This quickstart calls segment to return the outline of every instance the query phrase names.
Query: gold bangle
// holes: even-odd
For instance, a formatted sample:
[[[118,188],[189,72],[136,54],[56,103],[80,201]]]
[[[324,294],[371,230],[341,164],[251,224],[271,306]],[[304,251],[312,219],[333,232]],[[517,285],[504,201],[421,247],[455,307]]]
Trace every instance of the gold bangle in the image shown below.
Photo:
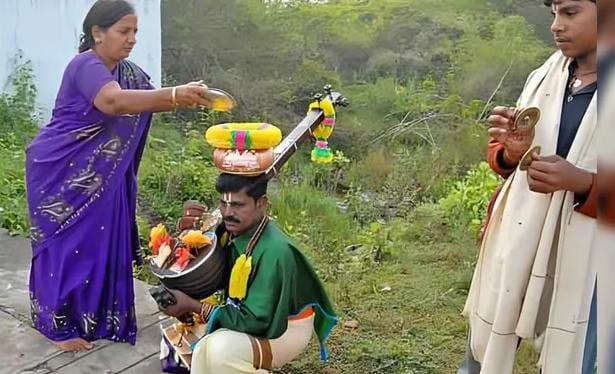
[[[172,104],[173,108],[177,107],[176,95],[177,87],[178,86],[174,86],[172,89],[171,93],[172,99]]]

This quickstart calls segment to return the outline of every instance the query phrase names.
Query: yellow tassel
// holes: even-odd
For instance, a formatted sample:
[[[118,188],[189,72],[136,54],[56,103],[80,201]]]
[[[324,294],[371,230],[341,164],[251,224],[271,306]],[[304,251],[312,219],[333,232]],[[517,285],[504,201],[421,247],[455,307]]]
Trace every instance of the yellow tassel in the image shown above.
[[[224,232],[222,235],[221,242],[221,244],[220,242],[221,247],[225,247],[227,245],[229,237],[228,232]]]
[[[231,272],[230,282],[229,289],[229,297],[236,299],[242,300],[246,297],[248,280],[251,272],[252,264],[252,257],[247,257],[244,253],[237,258],[235,263]]]

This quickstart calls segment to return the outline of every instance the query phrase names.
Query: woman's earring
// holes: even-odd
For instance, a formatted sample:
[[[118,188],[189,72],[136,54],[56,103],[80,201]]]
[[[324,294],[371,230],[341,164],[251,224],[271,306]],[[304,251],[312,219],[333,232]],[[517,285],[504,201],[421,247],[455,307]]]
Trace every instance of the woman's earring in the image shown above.
[[[101,44],[102,41],[99,39],[95,39],[95,43],[97,44]]]

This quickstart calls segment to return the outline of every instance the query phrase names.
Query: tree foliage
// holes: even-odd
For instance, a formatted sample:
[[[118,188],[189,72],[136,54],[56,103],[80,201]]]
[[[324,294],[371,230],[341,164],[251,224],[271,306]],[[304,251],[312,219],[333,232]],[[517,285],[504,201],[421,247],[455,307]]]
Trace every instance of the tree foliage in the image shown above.
[[[535,35],[533,26],[522,17],[504,14],[503,0],[490,2],[485,0],[337,0],[324,3],[309,1],[215,0],[163,0],[163,64],[167,81],[180,83],[201,77],[210,85],[226,88],[238,97],[240,104],[235,116],[245,118],[257,118],[286,123],[302,115],[310,95],[328,82],[340,89],[360,85],[364,88],[379,85],[384,80],[411,91],[429,75],[441,96],[457,95],[467,103],[474,99],[487,100],[512,60],[513,65],[498,100],[514,102],[529,70],[537,66],[550,50]],[[382,127],[388,123],[384,119],[390,112],[386,106],[372,108],[368,105],[353,111],[357,117],[380,118]],[[548,18],[548,10],[544,8],[544,18]]]

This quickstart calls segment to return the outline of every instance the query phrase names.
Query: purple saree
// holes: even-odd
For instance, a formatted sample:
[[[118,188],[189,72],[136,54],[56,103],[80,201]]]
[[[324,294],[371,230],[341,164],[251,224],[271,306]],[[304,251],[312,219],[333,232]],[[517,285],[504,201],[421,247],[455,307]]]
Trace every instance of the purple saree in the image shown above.
[[[93,51],[87,51],[76,56],[66,68],[50,123],[42,129],[26,150],[26,181],[33,253],[30,277],[30,294],[33,324],[38,330],[54,342],[80,337],[89,341],[104,339],[135,344],[137,329],[134,302],[132,260],[140,261],[138,235],[135,218],[137,186],[137,171],[151,119],[151,113],[121,116],[109,116],[97,110],[92,104],[101,87],[115,79],[123,89],[152,89],[149,78],[139,67],[128,61],[123,61],[111,72]]]

